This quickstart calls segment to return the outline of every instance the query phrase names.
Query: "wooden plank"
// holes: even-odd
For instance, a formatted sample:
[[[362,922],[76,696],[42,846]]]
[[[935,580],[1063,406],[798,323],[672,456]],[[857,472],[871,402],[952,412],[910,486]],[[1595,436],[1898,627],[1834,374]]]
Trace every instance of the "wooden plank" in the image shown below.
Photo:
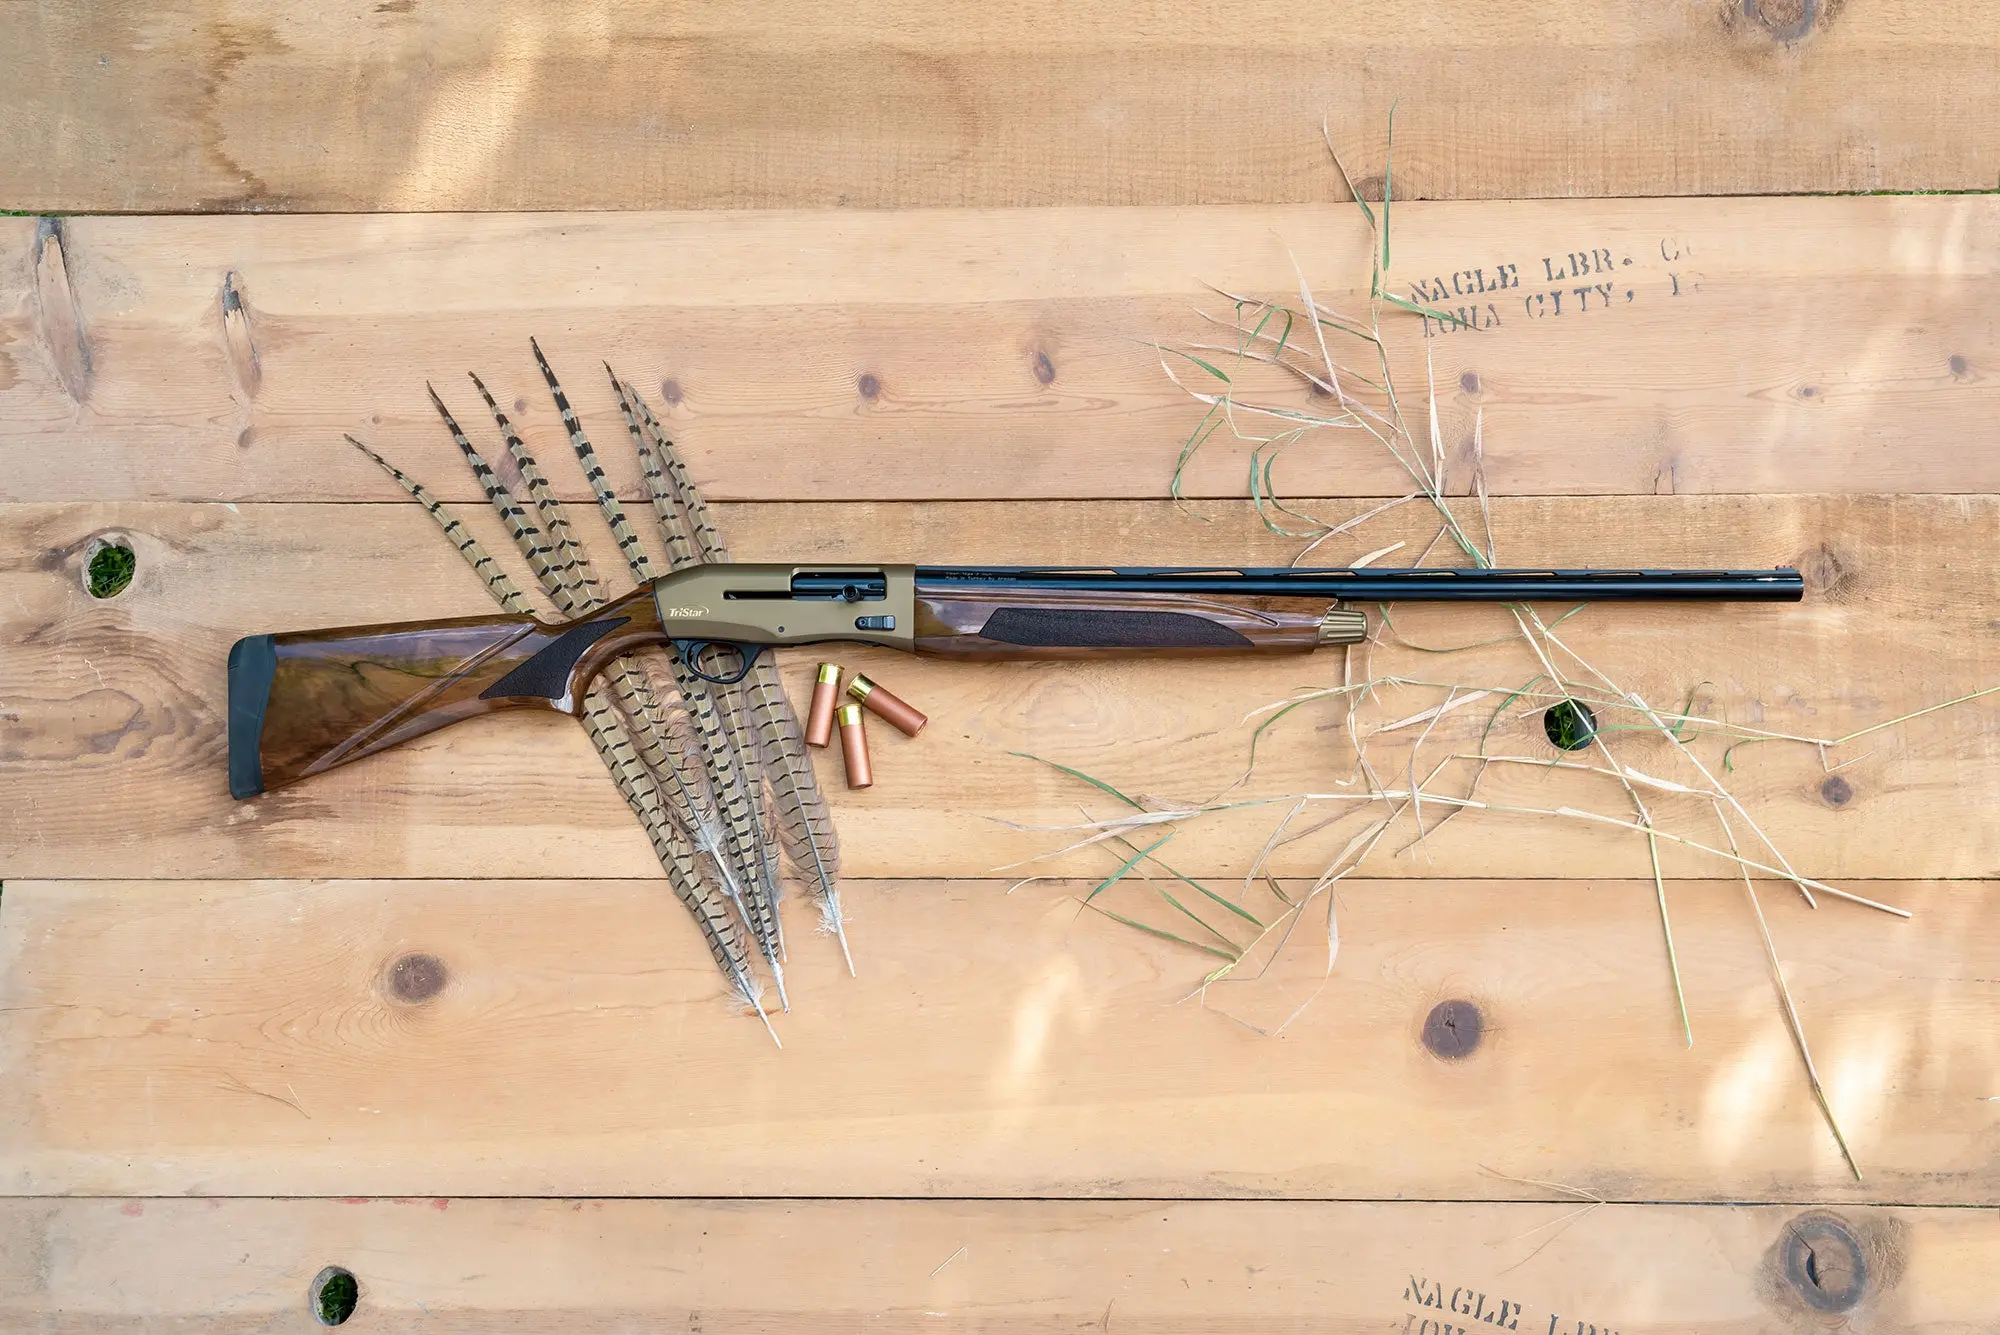
[[[392,210],[808,206],[893,207],[1309,201],[1329,194],[1319,127],[1328,120],[1361,177],[1383,173],[1388,112],[1397,98],[1396,193],[1412,198],[1764,193],[1993,187],[2000,108],[1987,78],[2000,53],[1980,5],[1759,0],[1690,6],[1445,4],[1391,12],[1353,1],[1306,7],[1262,0],[1211,9],[1033,2],[998,10],[966,0],[911,9],[867,3],[652,4],[557,12],[527,1],[382,5],[356,0],[299,11],[271,3],[30,7],[8,17],[0,192],[14,206],[59,211]]]
[[[0,632],[17,648],[0,660],[0,695],[10,716],[0,750],[6,876],[646,876],[656,871],[649,848],[578,728],[555,716],[486,718],[249,803],[231,802],[224,786],[225,655],[236,637],[261,631],[482,613],[491,603],[421,511],[402,506],[20,506],[0,521]],[[1670,709],[1696,699],[1709,718],[1828,738],[2000,683],[1980,590],[1995,581],[1994,498],[1678,498],[1499,501],[1493,521],[1503,558],[1534,564],[1803,566],[1813,586],[1804,606],[1602,606],[1571,620],[1559,633],[1621,683]],[[1131,792],[1195,803],[1223,791],[1246,768],[1258,707],[1344,680],[1339,651],[1265,662],[959,665],[841,646],[833,656],[890,684],[936,720],[914,741],[876,729],[874,789],[848,792],[833,753],[820,758],[851,874],[981,876],[1081,837],[1009,827],[1069,825],[1117,804],[1019,752],[1083,769]],[[1693,744],[1803,872],[1822,877],[1982,876],[2000,869],[2000,833],[1975,814],[2000,802],[2000,747],[1989,699],[1915,720],[1821,757],[1810,746]],[[855,559],[1049,563],[1284,563],[1299,544],[1263,533],[1244,505],[1208,505],[1205,523],[1160,502],[724,506],[721,519],[743,559]],[[1393,676],[1494,688],[1503,694],[1368,742],[1377,771],[1398,782],[1420,740],[1426,768],[1457,751],[1557,759],[1536,710],[1512,709],[1486,734],[1497,705],[1541,670],[1499,609],[1404,607],[1394,637],[1354,661],[1355,680]],[[1377,875],[1649,876],[1644,839],[1569,819],[1473,813],[1445,824],[1416,856],[1400,852],[1416,832],[1412,812],[1367,865]],[[1305,705],[1264,735],[1255,772],[1230,800],[1358,791],[1339,700]],[[1182,871],[1242,877],[1291,802],[1185,821],[1170,856]],[[1509,765],[1487,773],[1480,794],[1496,802],[1629,813],[1629,799],[1610,778]],[[1373,814],[1335,796],[1309,810],[1292,832],[1344,811],[1345,821],[1275,850],[1279,874],[1315,876]],[[1415,504],[1389,512],[1314,554],[1335,562],[1401,539],[1412,556],[1436,531]],[[123,533],[137,550],[136,584],[107,603],[82,589],[92,540]],[[1673,783],[1703,782],[1662,738],[1613,733],[1624,762]],[[1385,688],[1358,712],[1358,727],[1386,726],[1444,701],[1443,686]],[[1661,828],[1714,845],[1722,834],[1699,799],[1650,794]],[[1026,870],[1102,876],[1119,860],[1101,845]],[[1727,876],[1728,863],[1668,845],[1669,875]],[[803,701],[816,653],[783,656],[793,696]],[[1461,761],[1433,791],[1463,793],[1472,773]],[[1408,649],[1494,640],[1501,643],[1444,656]],[[607,536],[593,514],[577,530],[604,552]],[[1375,503],[1327,502],[1334,518]]]
[[[1028,210],[976,212],[69,219],[56,234],[26,218],[0,220],[0,444],[10,461],[0,497],[16,500],[395,499],[394,487],[338,440],[353,430],[462,499],[474,496],[422,391],[429,378],[472,419],[467,369],[487,375],[550,456],[564,441],[525,346],[540,335],[599,440],[616,446],[624,431],[596,363],[607,355],[670,411],[697,478],[715,499],[1162,497],[1202,407],[1169,382],[1150,343],[1229,340],[1194,311],[1232,313],[1204,284],[1296,300],[1299,262],[1321,299],[1352,311],[1366,305],[1369,242],[1355,209],[1299,208]],[[2000,492],[2000,454],[1962,449],[2000,414],[2000,349],[1991,312],[2000,300],[2000,197],[1419,204],[1395,208],[1391,289],[1440,301],[1479,325],[1424,344],[1416,316],[1391,316],[1398,375],[1420,423],[1429,347],[1453,486],[1470,488],[1473,418],[1482,413],[1489,488],[1497,494],[1852,491]],[[1383,451],[1338,433],[1290,450],[1275,477],[1290,495],[1393,495],[1405,480]],[[1191,460],[1188,495],[1244,495],[1248,447],[1223,435]],[[637,483],[621,449],[610,449],[621,486]]]
[[[2000,946],[2000,895],[1981,881],[1883,885],[1916,915],[1903,923],[1766,889],[1765,906],[1833,1108],[1867,1176],[1853,1180],[1808,1093],[1739,884],[1675,883],[1669,890],[1696,1046],[1685,1049],[1666,973],[1650,881],[1357,881],[1340,889],[1338,966],[1324,985],[1324,921],[1315,911],[1263,979],[1211,987],[1206,1008],[1186,998],[1215,960],[1077,908],[1088,882],[849,882],[854,979],[795,903],[783,1051],[732,1003],[685,914],[656,881],[7,882],[0,919],[0,1190],[15,1194],[765,1195],[1517,1198],[1523,1177],[1625,1200],[2000,1204],[1991,1102],[2000,1007],[1983,965]],[[427,954],[442,989],[416,997],[389,986],[397,960]],[[1150,917],[1144,888],[1119,886],[1102,903]]]
[[[1609,1206],[1578,1216],[1572,1203],[1487,1205],[1335,1202],[507,1201],[20,1200],[0,1203],[0,1310],[14,1327],[62,1335],[149,1330],[189,1321],[216,1335],[307,1328],[304,1295],[323,1264],[346,1263],[360,1283],[354,1330],[604,1332],[638,1329],[890,1331],[1104,1329],[1126,1331],[1347,1332],[1438,1329],[1681,1331],[1790,1335],[1838,1318],[1869,1332],[1955,1332],[1990,1327],[2000,1310],[1984,1278],[2000,1260],[2000,1236],[1981,1213],[1947,1209]]]

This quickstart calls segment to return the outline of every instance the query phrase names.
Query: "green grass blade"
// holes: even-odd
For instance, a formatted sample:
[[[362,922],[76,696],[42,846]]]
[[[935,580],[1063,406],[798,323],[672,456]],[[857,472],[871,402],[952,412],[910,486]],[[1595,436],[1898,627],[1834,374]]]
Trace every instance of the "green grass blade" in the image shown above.
[[[1725,772],[1733,772],[1734,767],[1733,756],[1734,752],[1744,746],[1775,740],[1771,738],[1745,738],[1734,743],[1723,752],[1722,762]]]
[[[1375,341],[1371,335],[1323,315],[1316,314],[1315,317],[1320,324],[1370,343]],[[1349,370],[1348,375],[1379,390],[1382,386]]]
[[[1510,634],[1456,646],[1439,647],[1422,645],[1408,640],[1393,623],[1387,604],[1379,604],[1379,614],[1385,628],[1395,635],[1399,644],[1414,651],[1435,654],[1450,654],[1492,645],[1513,642],[1514,636]]]
[[[1331,157],[1351,197],[1363,214],[1372,231],[1376,222],[1375,216],[1368,203],[1359,194],[1350,175],[1342,162],[1332,148],[1329,131],[1323,121],[1323,134]]]
[[[1285,321],[1284,327],[1277,339],[1273,357],[1281,357],[1286,348],[1290,336],[1293,330],[1294,318],[1293,313],[1288,307],[1276,306],[1267,309],[1265,317],[1261,320],[1251,338],[1252,343],[1261,335],[1263,327],[1273,313],[1282,313]]]
[[[1515,701],[1530,691],[1541,681],[1545,679],[1545,674],[1538,673],[1524,685],[1506,695],[1493,710],[1481,735],[1478,753],[1484,755],[1488,740],[1502,713]]]
[[[1392,100],[1388,121],[1387,144],[1385,156],[1384,191],[1381,233],[1382,237],[1381,266],[1386,271],[1390,266],[1390,210],[1392,197],[1393,149],[1393,137],[1396,102]]]
[[[1090,908],[1117,922],[1150,935],[1176,943],[1235,963],[1239,956],[1217,948],[1185,938],[1171,932],[1143,923],[1094,904],[1089,904]]]
[[[1207,932],[1221,941],[1233,951],[1240,954],[1235,942],[1202,919],[1173,896],[1171,892],[1160,886],[1155,886],[1156,891],[1172,906]]]
[[[1170,496],[1177,504],[1185,499],[1182,489],[1185,470],[1194,455],[1223,423],[1220,404],[1211,402],[1207,411],[1183,447],[1176,464],[1170,485]]]
[[[1225,909],[1249,922],[1262,930],[1266,925],[1252,913],[1233,901],[1183,876],[1178,877],[1185,881],[1202,894]]]
[[[1177,348],[1163,347],[1159,351],[1168,352],[1181,357],[1199,367],[1225,384],[1233,383],[1228,375],[1209,362],[1189,352]]]
[[[1258,747],[1265,732],[1291,711],[1310,703],[1347,693],[1347,688],[1331,688],[1311,693],[1278,708],[1253,730],[1247,766],[1249,770],[1254,770]]]
[[[1443,312],[1433,307],[1410,301],[1385,290],[1380,293],[1382,299],[1401,309],[1437,320],[1444,325],[1452,327],[1469,327],[1457,316]]]
[[[1547,628],[1551,629],[1562,624],[1585,609],[1590,604],[1584,603],[1578,603],[1570,609],[1554,619],[1546,623]]]
[[[1137,851],[1124,861],[1121,866],[1097,885],[1085,898],[1083,902],[1088,905],[1096,896],[1116,883],[1129,873],[1135,865],[1171,839],[1171,834],[1163,837],[1145,849]]]
[[[1233,901],[1211,890],[1194,879],[1170,866],[1147,850],[1144,856],[1175,879],[1180,881],[1261,929],[1266,925],[1253,914]],[[1128,848],[1134,847],[1129,841],[1118,839],[1118,843]]]
[[[1042,763],[1093,786],[1136,810],[1145,810],[1142,804],[1105,782],[1074,768],[1026,752],[1010,751],[1010,755]]]
[[[1676,725],[1670,732],[1676,741],[1686,741],[1686,734],[1682,730],[1689,727],[1689,719],[1696,696],[1701,688],[1712,683],[1704,680],[1690,689]]]

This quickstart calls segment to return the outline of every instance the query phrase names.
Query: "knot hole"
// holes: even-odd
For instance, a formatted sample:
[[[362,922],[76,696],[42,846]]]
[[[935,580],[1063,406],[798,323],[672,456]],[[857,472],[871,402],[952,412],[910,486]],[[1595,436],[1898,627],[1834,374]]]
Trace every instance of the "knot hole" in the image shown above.
[[[433,999],[444,989],[450,975],[442,961],[433,955],[422,953],[412,953],[398,957],[390,967],[387,978],[390,993],[398,1001],[413,1005],[425,1003]]]
[[[1484,1022],[1482,1013],[1473,1002],[1462,999],[1450,999],[1437,1004],[1428,1015],[1423,1026],[1422,1041],[1432,1054],[1445,1060],[1456,1061],[1470,1055],[1478,1046],[1483,1035]]]

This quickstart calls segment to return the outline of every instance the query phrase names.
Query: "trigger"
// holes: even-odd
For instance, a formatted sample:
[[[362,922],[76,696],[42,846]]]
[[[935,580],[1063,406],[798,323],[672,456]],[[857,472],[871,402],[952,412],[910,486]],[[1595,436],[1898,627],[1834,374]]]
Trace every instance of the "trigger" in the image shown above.
[[[739,659],[739,666],[733,674],[718,675],[705,670],[699,661],[705,650],[722,647],[713,641],[675,640],[674,644],[676,653],[683,665],[694,675],[713,684],[728,685],[739,683],[748,675],[763,647],[730,642],[727,646],[735,651]]]

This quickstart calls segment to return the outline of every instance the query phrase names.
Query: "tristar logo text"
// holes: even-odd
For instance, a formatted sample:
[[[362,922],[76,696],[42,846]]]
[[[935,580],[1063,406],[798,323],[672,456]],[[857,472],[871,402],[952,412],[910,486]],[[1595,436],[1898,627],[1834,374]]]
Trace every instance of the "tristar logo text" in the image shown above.
[[[666,609],[666,615],[670,617],[700,617],[709,615],[709,609],[702,607],[690,607],[677,606]]]

